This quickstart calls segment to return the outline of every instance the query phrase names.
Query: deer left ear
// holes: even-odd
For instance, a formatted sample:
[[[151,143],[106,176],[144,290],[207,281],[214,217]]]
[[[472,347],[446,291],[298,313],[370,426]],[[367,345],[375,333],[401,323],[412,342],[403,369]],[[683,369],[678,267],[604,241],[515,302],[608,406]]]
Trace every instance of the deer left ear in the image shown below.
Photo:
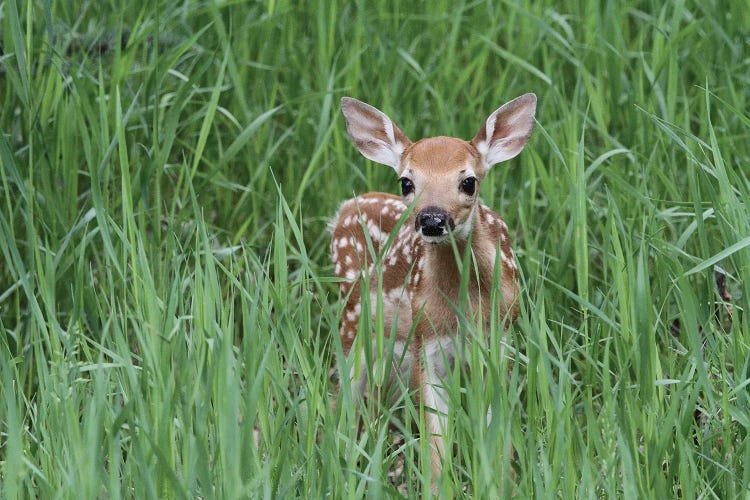
[[[411,143],[404,133],[394,124],[389,117],[379,110],[361,101],[348,97],[343,97],[341,101],[342,112],[345,118],[347,130],[353,142],[362,155],[371,160],[391,167],[398,170],[401,156],[404,151]]]
[[[471,142],[478,150],[487,169],[498,163],[511,159],[519,154],[525,146],[531,135],[534,123],[537,99],[535,94],[527,93],[505,104],[492,113]]]

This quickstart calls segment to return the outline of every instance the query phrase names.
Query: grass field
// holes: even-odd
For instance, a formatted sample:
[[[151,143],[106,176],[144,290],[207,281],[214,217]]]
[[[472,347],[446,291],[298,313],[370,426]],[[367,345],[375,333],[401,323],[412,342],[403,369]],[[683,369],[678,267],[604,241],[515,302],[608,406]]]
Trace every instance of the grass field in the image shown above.
[[[478,342],[471,346],[470,365],[488,374],[488,384],[469,376],[450,387],[456,402],[448,438],[458,449],[439,484],[445,496],[548,498],[746,498],[750,489],[750,327],[742,316],[750,304],[750,11],[739,2],[650,1],[592,2],[391,1],[227,2],[7,0],[0,2],[0,480],[4,498],[287,498],[411,496],[429,492],[428,443],[419,437],[420,409],[408,399],[369,418],[359,433],[351,397],[332,407],[329,367],[342,353],[337,337],[340,303],[328,252],[327,220],[345,198],[371,190],[399,191],[392,170],[362,159],[348,140],[337,101],[347,94],[385,110],[412,139],[436,134],[470,138],[495,107],[530,90],[539,97],[538,125],[527,149],[515,160],[495,167],[482,187],[482,198],[508,221],[524,283],[522,315],[508,335],[515,352],[512,362]],[[715,265],[725,274],[727,295],[714,282]],[[395,443],[388,423],[401,422],[401,440]],[[484,425],[488,405],[494,420]]]

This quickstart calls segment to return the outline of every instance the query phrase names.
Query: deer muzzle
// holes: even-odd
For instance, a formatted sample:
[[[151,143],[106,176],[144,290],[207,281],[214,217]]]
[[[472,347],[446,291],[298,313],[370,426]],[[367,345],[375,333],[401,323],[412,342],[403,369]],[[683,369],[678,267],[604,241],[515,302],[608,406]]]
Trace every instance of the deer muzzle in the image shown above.
[[[415,219],[415,228],[418,233],[421,232],[422,236],[431,237],[440,237],[446,235],[448,230],[452,230],[455,226],[453,219],[446,211],[438,207],[430,206],[419,211]]]

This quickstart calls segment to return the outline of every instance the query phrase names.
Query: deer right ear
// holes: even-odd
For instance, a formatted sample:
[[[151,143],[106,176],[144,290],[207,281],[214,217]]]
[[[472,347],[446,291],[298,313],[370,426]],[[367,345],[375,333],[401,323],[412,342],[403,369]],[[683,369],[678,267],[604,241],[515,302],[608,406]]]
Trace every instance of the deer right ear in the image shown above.
[[[397,126],[383,113],[377,109],[361,101],[348,97],[343,97],[341,101],[342,112],[345,118],[347,131],[355,145],[362,155],[371,160],[397,169],[402,153],[412,143]]]
[[[521,96],[505,104],[492,113],[482,126],[472,142],[479,152],[487,169],[500,162],[508,160],[519,154],[529,139],[533,128],[536,109],[537,99],[535,94],[530,93]]]

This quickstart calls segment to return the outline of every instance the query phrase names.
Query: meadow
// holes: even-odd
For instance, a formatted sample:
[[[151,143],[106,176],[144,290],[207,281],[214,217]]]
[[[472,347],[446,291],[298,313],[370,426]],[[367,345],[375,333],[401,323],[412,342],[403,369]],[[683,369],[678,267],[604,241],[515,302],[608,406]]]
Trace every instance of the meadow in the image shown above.
[[[448,440],[456,450],[438,484],[443,496],[549,498],[746,498],[750,490],[750,326],[743,316],[750,303],[750,14],[743,2],[627,0],[619,2],[570,1],[286,1],[6,0],[0,3],[0,486],[3,498],[343,498],[416,496],[430,493],[429,446],[420,436],[424,410],[408,398],[366,413],[361,427],[350,396],[333,403],[332,363],[343,358],[337,332],[341,305],[330,261],[327,222],[344,199],[371,190],[399,192],[392,170],[361,158],[347,137],[338,99],[349,94],[386,112],[413,139],[437,134],[471,138],[490,112],[515,96],[534,91],[539,100],[535,133],[520,157],[495,167],[481,187],[482,199],[506,219],[523,277],[522,313],[508,333],[508,357],[494,348],[503,332],[498,328],[470,347],[468,373],[455,373]],[[378,321],[360,327],[381,339],[387,334]]]

